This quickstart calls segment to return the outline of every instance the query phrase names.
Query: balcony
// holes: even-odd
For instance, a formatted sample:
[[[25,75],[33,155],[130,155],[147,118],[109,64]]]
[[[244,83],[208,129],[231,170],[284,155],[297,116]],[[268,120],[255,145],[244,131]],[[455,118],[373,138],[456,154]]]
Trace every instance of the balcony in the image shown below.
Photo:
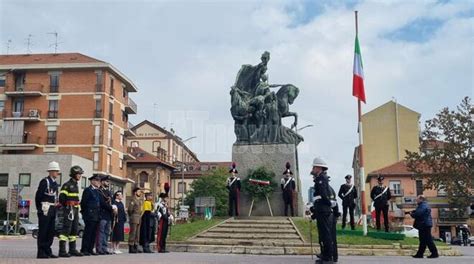
[[[13,111],[9,112],[8,111],[4,117],[4,120],[9,120],[28,121],[40,121],[40,119],[41,111],[37,109],[30,109],[23,111],[19,112]]]
[[[391,196],[394,197],[403,197],[404,195],[404,190],[402,189],[396,189],[394,190],[390,190],[391,192]]]
[[[41,96],[44,92],[44,85],[43,85],[39,83],[25,83],[21,86],[15,87],[16,86],[7,85],[5,88],[5,95],[13,97],[24,96]]]
[[[48,113],[48,119],[57,119],[58,117],[58,111],[56,110],[49,110]]]
[[[127,123],[128,127],[124,130],[124,136],[128,137],[132,136],[136,136],[135,132],[131,129],[135,126],[130,122]]]
[[[39,146],[40,137],[39,136],[35,136],[28,133],[24,133],[23,135],[4,135],[0,136],[0,151],[5,150],[33,150]]]
[[[467,219],[469,219],[469,215],[467,211],[467,207],[464,213],[462,213],[456,208],[457,209],[447,208],[439,208],[439,209],[438,213],[439,223],[448,224],[462,224],[466,223]]]
[[[128,114],[137,114],[137,104],[130,98],[128,98],[128,104],[125,105],[125,112]]]

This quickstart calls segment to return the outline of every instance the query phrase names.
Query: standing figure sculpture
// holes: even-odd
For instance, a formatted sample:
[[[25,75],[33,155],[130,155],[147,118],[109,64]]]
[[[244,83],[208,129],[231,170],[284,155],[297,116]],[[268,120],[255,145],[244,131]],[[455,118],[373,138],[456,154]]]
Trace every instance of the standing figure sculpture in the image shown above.
[[[235,83],[230,90],[231,98],[231,113],[235,122],[234,127],[234,131],[237,137],[236,144],[254,144],[271,143],[298,144],[304,139],[293,130],[297,125],[297,113],[290,111],[288,106],[292,104],[299,93],[299,89],[295,86],[291,84],[279,85],[281,84],[269,84],[266,72],[270,58],[270,53],[266,51],[261,55],[261,63],[255,66],[249,65],[243,65],[239,71]],[[291,128],[284,127],[280,119],[290,116],[294,116],[294,121]],[[269,90],[276,87],[281,87],[276,93]]]

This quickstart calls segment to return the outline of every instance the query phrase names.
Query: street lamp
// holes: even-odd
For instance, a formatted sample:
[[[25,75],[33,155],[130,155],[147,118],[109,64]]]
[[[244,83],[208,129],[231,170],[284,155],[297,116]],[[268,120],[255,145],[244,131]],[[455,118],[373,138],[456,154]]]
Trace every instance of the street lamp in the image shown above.
[[[181,169],[182,177],[181,181],[182,191],[182,206],[184,206],[184,172],[185,168],[184,159],[184,151],[182,151]],[[193,136],[181,141],[183,144],[188,141],[193,139],[197,137],[195,136]]]

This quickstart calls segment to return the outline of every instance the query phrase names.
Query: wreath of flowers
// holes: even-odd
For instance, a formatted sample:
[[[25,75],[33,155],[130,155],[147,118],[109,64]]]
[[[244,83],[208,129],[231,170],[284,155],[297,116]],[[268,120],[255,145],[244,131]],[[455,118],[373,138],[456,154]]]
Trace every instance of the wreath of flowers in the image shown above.
[[[277,184],[274,180],[275,173],[269,170],[262,166],[254,170],[249,170],[248,177],[243,180],[243,188],[244,192],[248,194],[252,199],[259,200],[264,199],[272,195]]]

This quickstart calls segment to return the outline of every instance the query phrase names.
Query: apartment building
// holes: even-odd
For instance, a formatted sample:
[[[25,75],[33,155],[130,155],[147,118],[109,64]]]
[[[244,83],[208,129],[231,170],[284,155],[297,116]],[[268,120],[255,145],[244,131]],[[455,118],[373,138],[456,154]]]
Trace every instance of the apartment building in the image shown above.
[[[394,101],[390,101],[362,115],[363,135],[363,152],[365,175],[366,180],[368,173],[395,163],[401,161],[405,158],[405,150],[413,151],[417,151],[419,146],[419,124],[420,114]],[[355,147],[353,158],[354,180],[356,186],[360,186],[360,178],[359,171],[360,165],[359,148]],[[367,182],[365,195],[368,207],[371,201],[369,184]],[[360,187],[358,191],[360,195]]]
[[[111,64],[79,53],[61,53],[57,54],[36,54],[0,55],[0,152],[4,155],[32,154],[39,155],[63,154],[74,155],[92,161],[92,174],[109,175],[112,179],[113,190],[122,189],[127,182],[125,162],[134,158],[127,150],[126,138],[133,135],[128,120],[129,115],[137,113],[137,106],[129,96],[129,93],[137,92],[137,88],[130,79]],[[24,167],[24,171],[36,169]],[[5,169],[0,163],[0,172]]]

